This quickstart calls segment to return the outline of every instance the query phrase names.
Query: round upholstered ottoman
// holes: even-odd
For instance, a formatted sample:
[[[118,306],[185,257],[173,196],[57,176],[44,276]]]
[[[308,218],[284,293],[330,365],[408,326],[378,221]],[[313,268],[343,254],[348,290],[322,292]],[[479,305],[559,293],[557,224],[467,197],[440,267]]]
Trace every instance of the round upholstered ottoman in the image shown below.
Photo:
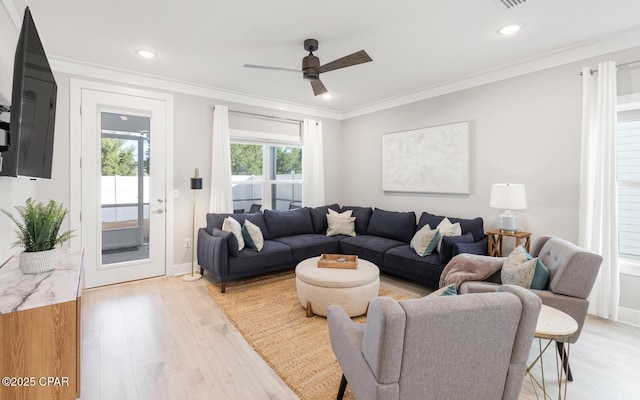
[[[296,285],[299,302],[307,311],[307,316],[317,315],[326,316],[328,305],[340,305],[350,317],[366,314],[370,300],[378,295],[379,285],[379,268],[369,261],[359,259],[357,269],[318,268],[317,263],[319,257],[314,257],[302,261],[296,267]]]

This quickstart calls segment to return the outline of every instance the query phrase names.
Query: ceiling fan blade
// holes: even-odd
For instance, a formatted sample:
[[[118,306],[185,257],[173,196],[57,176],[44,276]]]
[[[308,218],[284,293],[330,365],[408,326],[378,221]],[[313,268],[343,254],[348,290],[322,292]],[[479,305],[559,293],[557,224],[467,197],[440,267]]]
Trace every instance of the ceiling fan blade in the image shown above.
[[[250,64],[244,64],[244,67],[247,68],[261,69],[268,70],[272,70],[289,72],[293,72],[302,73],[302,70],[289,69],[289,68],[274,67],[258,65]]]
[[[311,80],[310,82],[315,96],[321,95],[325,93],[328,93],[328,91],[324,85],[320,80],[321,79],[317,79],[315,80]]]
[[[318,73],[322,73],[359,64],[368,62],[373,61],[369,55],[363,50],[362,50],[322,65],[316,69]]]

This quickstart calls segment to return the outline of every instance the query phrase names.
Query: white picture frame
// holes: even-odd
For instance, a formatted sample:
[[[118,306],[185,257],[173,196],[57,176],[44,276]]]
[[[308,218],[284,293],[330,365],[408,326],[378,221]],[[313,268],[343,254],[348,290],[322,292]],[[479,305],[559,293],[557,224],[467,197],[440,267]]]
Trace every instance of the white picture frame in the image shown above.
[[[386,192],[410,192],[425,193],[470,194],[470,126],[469,121],[461,122],[382,135],[382,189]]]

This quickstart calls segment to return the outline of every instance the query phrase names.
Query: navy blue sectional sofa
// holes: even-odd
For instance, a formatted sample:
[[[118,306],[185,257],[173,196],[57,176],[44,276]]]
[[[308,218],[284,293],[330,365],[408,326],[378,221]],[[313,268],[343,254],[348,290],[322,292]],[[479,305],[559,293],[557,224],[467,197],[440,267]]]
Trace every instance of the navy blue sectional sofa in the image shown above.
[[[341,206],[333,204],[328,206],[281,211],[267,210],[263,212],[237,214],[207,213],[207,226],[198,230],[197,255],[202,274],[205,270],[221,283],[221,291],[225,292],[226,282],[292,269],[303,259],[324,254],[354,254],[377,265],[381,271],[434,289],[438,288],[441,272],[452,257],[460,253],[487,254],[487,238],[484,232],[482,218],[469,219],[449,218],[452,223],[460,222],[463,236],[448,236],[443,238],[441,251],[421,258],[409,245],[414,234],[425,225],[435,228],[445,217],[423,212],[416,224],[416,213],[386,211],[378,208]],[[242,225],[247,219],[259,227],[264,237],[264,248],[259,252],[248,248],[238,251],[238,244],[234,234],[221,230],[224,219],[231,216]],[[328,227],[326,215],[329,207],[339,213],[350,209],[354,218],[356,236],[325,236]]]

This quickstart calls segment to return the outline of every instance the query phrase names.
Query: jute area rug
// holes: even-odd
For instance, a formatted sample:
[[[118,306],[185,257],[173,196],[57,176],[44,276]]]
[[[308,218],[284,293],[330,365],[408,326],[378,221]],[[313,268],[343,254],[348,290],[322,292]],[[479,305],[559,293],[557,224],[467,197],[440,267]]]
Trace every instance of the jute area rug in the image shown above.
[[[292,271],[282,274],[239,282],[227,286],[226,293],[222,294],[217,286],[208,284],[207,288],[229,319],[241,333],[247,341],[302,400],[320,400],[335,399],[339,386],[342,371],[332,351],[328,333],[328,326],[326,318],[320,316],[306,317],[306,312],[299,303],[295,285],[295,275]],[[393,297],[399,299],[404,297],[381,287],[379,295]],[[348,385],[344,399],[354,399]],[[365,322],[366,317],[356,317],[354,322]]]

